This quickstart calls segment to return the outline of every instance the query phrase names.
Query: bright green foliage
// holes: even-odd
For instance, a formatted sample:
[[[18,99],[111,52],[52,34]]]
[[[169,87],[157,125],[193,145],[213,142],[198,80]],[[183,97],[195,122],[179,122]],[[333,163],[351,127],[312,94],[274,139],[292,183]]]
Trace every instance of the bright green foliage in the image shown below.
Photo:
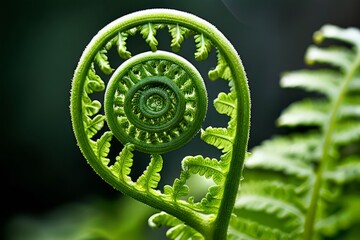
[[[219,184],[223,182],[225,177],[222,171],[221,167],[217,159],[204,158],[200,155],[193,157],[188,157],[184,158],[182,162],[182,166],[184,170],[191,173],[192,174],[199,174],[200,176],[204,176],[207,178],[212,178],[215,183]]]
[[[230,94],[226,94],[222,92],[220,93],[219,93],[218,97],[214,102],[214,106],[219,113],[228,115],[229,116],[234,116],[236,108],[236,97],[232,91]]]
[[[95,153],[102,163],[103,164],[107,166],[111,160],[107,157],[110,151],[110,146],[111,146],[110,142],[113,136],[114,135],[110,132],[106,132],[101,136],[102,137],[95,142],[92,143],[94,150]]]
[[[106,74],[110,74],[112,73],[114,69],[112,69],[108,60],[107,53],[107,51],[104,47],[104,49],[99,51],[96,55],[94,59],[94,61],[98,66],[101,70],[102,71]]]
[[[360,225],[360,192],[358,187],[360,178],[360,117],[359,113],[360,53],[360,31],[354,28],[343,29],[335,26],[327,25],[314,34],[315,43],[320,44],[329,40],[337,40],[330,46],[310,46],[305,57],[306,63],[313,65],[322,64],[318,68],[288,72],[282,76],[281,83],[282,87],[296,87],[317,93],[321,96],[309,98],[293,103],[283,111],[277,122],[280,127],[294,128],[293,133],[283,136],[277,136],[254,148],[245,165],[246,171],[233,212],[237,216],[232,219],[230,230],[231,239],[353,239]]]
[[[182,174],[180,178],[181,179],[175,179],[175,180],[172,187],[168,185],[164,186],[164,191],[165,195],[167,195],[176,202],[176,201],[180,200],[180,198],[188,195],[189,193],[189,188],[186,184],[187,176],[186,178],[185,174]]]
[[[205,142],[218,148],[223,150],[223,152],[227,152],[231,150],[232,148],[232,135],[230,131],[228,129],[224,128],[218,128],[208,127],[206,130],[201,132],[201,137]]]
[[[175,226],[181,224],[182,222],[174,217],[164,212],[159,212],[161,213],[157,213],[151,216],[148,221],[150,227],[155,228],[163,226]]]
[[[217,65],[215,68],[215,69],[209,71],[208,75],[211,80],[215,80],[219,78],[222,78],[226,80],[231,80],[231,71],[227,64],[223,54],[221,54],[217,49],[217,56],[218,60]]]
[[[139,178],[136,183],[140,188],[144,188],[145,191],[149,191],[152,189],[158,188],[157,187],[161,177],[159,173],[161,171],[163,162],[161,155],[152,155],[150,164],[144,172]]]
[[[149,45],[152,51],[156,51],[157,49],[158,42],[156,38],[155,37],[158,29],[163,27],[164,26],[160,24],[156,24],[148,23],[141,27],[140,33]]]
[[[208,209],[208,212],[216,212],[216,211],[219,206],[220,205],[223,193],[223,190],[221,185],[215,185],[209,187],[208,192],[202,200],[201,199],[200,205],[203,207]]]
[[[122,196],[117,199],[107,200],[98,198],[79,203],[68,203],[40,216],[29,216],[23,215],[12,218],[3,233],[4,239],[9,240],[121,240],[119,239],[130,240],[161,239],[161,234],[154,231],[150,232],[146,223],[146,219],[150,216],[155,213],[154,209],[131,198],[126,196]]]
[[[195,59],[198,61],[199,61],[203,60],[207,58],[209,53],[211,50],[211,41],[204,36],[204,34],[198,34],[194,36],[194,37],[196,45]]]
[[[287,128],[289,134],[275,137],[264,142],[247,155],[247,144],[249,129],[250,103],[246,77],[238,55],[215,27],[192,15],[173,10],[153,9],[129,15],[110,24],[94,38],[85,51],[74,74],[71,107],[74,130],[80,147],[91,166],[107,182],[120,191],[161,211],[149,218],[150,227],[168,226],[167,237],[171,239],[197,239],[216,240],[220,239],[271,240],[294,239],[357,239],[360,233],[360,199],[359,195],[360,165],[360,31],[354,28],[343,29],[335,26],[327,25],[314,34],[315,45],[309,47],[305,57],[306,62],[314,68],[288,72],[281,77],[281,87],[300,88],[317,94],[294,103],[284,110],[277,121],[278,126]],[[219,92],[217,99],[212,99],[216,112],[227,116],[229,120],[227,127],[203,126],[208,102],[204,81],[194,66],[181,56],[159,50],[157,32],[165,28],[171,38],[170,46],[173,52],[180,52],[183,41],[194,35],[195,61],[207,60],[212,50],[217,52],[217,64],[207,73],[210,80],[222,79],[228,82],[229,92]],[[162,190],[158,188],[164,161],[162,154],[179,148],[188,143],[198,132],[204,142],[218,149],[222,154],[219,159],[200,155],[183,157],[181,167],[180,176]],[[149,165],[137,180],[130,178],[135,150],[149,154]],[[195,199],[189,179],[195,175],[211,181],[211,185],[200,199]],[[151,51],[133,56],[126,43],[136,34],[140,34]],[[108,54],[114,48],[124,61],[114,70],[110,65]],[[110,156],[113,142],[118,140],[124,147],[114,160]],[[105,91],[105,99],[103,104],[96,98],[97,94]],[[97,71],[111,76],[108,81],[101,79]],[[245,158],[245,176],[241,176]],[[238,188],[241,179],[244,183]]]
[[[124,59],[127,59],[131,57],[131,53],[127,50],[126,43],[126,41],[129,35],[129,33],[125,32],[119,32],[115,38],[112,40],[115,41],[117,47],[117,51],[120,57]]]
[[[134,145],[130,144],[126,144],[120,154],[116,158],[116,162],[112,167],[111,169],[113,173],[117,175],[121,180],[126,182],[128,183],[132,183],[132,181],[129,175],[131,171],[131,168],[133,164],[133,155],[132,151],[134,150]]]
[[[94,66],[94,64],[92,64],[91,67],[88,72],[87,79],[87,88],[84,90],[89,94],[90,94],[94,92],[100,92],[104,90],[105,89],[105,85],[101,78],[97,75]]]
[[[80,147],[89,163],[102,178],[118,190],[161,211],[149,219],[151,227],[169,226],[166,236],[171,239],[204,239],[209,240],[226,238],[227,231],[231,216],[231,207],[235,202],[246,153],[249,132],[250,102],[246,76],[238,54],[220,32],[212,25],[190,14],[166,9],[154,9],[134,13],[119,19],[108,25],[95,36],[83,54],[74,75],[71,102],[72,121],[76,137]],[[183,157],[179,175],[172,184],[164,186],[163,190],[158,187],[165,162],[171,163],[172,159],[166,159],[163,154],[181,147],[197,135],[206,143],[219,149],[220,159],[200,155]],[[208,74],[210,80],[224,79],[230,87],[228,93],[219,93],[217,99],[211,99],[218,113],[226,115],[229,120],[227,127],[205,126],[204,121],[209,102],[207,94],[205,81],[197,69],[189,62],[206,61],[212,51],[216,51],[217,63]],[[160,50],[157,32],[167,29],[171,39],[169,45],[173,52],[179,52],[184,41],[193,36],[194,53],[195,61],[190,61],[174,53]],[[142,175],[137,179],[131,176],[132,170],[136,165],[134,158],[136,151],[149,154],[149,163]],[[151,50],[134,55],[128,43],[135,34],[139,34]],[[195,196],[195,187],[188,183],[195,174],[210,183],[202,196]],[[114,70],[111,66],[115,65],[109,55],[115,50],[120,58],[120,65]],[[112,156],[115,141],[119,141],[123,148],[114,160]],[[104,94],[104,103],[99,102],[99,94]],[[100,70],[104,74],[97,74]]]
[[[360,181],[360,156],[351,156],[344,159],[335,170],[327,172],[325,178],[338,184],[343,184]]]
[[[291,104],[282,114],[277,121],[278,125],[285,126],[321,126],[327,118],[327,111],[329,108],[329,103],[323,100],[305,99],[304,100]]]
[[[172,37],[171,43],[171,47],[174,52],[178,52],[180,49],[182,43],[185,39],[190,33],[190,30],[184,27],[179,26],[179,24],[175,24],[177,25],[168,25],[169,31]]]
[[[171,239],[186,240],[190,239],[199,240],[203,240],[203,237],[195,230],[183,223],[179,220],[172,216],[164,212],[160,212],[160,213],[155,214],[149,218],[149,226],[153,228],[158,228],[162,226],[172,226],[166,231],[166,236]]]

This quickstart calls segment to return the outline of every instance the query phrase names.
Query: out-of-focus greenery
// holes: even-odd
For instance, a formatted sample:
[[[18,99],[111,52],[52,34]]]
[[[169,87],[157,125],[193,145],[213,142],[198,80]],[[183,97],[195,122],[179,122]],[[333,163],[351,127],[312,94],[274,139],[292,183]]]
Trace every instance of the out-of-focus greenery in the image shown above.
[[[75,203],[61,207],[41,217],[18,216],[11,221],[7,229],[6,240],[122,240],[120,239],[129,240],[162,239],[155,234],[165,235],[157,231],[151,230],[147,225],[147,218],[156,211],[145,205],[128,197],[122,197],[117,200],[108,200],[98,199],[85,203]]]
[[[147,221],[150,216],[158,211],[127,196],[122,196],[115,200],[107,200],[99,198],[89,201],[69,204],[58,208],[42,216],[25,216],[20,215],[11,220],[6,229],[6,240],[137,240],[166,239],[164,232],[166,229],[155,231],[149,227]],[[203,178],[198,175],[194,175],[187,181],[193,191],[193,195],[196,199],[204,197],[208,187],[212,185],[212,181]]]

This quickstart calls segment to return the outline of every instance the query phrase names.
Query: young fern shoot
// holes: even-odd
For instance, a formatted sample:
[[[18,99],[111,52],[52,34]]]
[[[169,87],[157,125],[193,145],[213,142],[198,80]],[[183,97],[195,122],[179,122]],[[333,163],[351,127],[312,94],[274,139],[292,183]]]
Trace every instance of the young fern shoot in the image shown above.
[[[222,240],[227,238],[228,226],[241,177],[248,141],[250,118],[250,102],[247,80],[239,55],[226,38],[211,24],[191,14],[169,9],[151,9],[133,13],[122,17],[105,26],[91,41],[83,53],[74,74],[71,96],[71,112],[73,127],[78,144],[83,154],[96,173],[117,190],[161,211],[149,219],[150,226],[157,227],[162,225],[171,226],[166,235],[171,239],[191,239]],[[205,61],[211,51],[216,51],[218,57],[216,66],[210,71],[207,78],[212,80],[221,79],[227,81],[230,87],[228,93],[221,92],[214,101],[215,108],[219,114],[225,114],[230,118],[227,128],[209,126],[201,130],[208,106],[208,97],[203,77],[196,68],[185,58],[174,53],[179,51],[184,40],[194,36],[195,51],[194,55],[195,61]],[[182,147],[190,141],[200,131],[200,138],[206,143],[220,149],[222,154],[219,159],[198,155],[185,157],[182,161],[180,176],[174,180],[172,186],[166,185],[163,190],[158,188],[164,161],[163,154]],[[189,194],[189,187],[186,183],[190,176],[195,174],[212,179],[215,184],[209,188],[205,197],[197,202]],[[130,177],[133,165],[133,158],[136,151],[149,154],[149,164],[141,176],[135,182]],[[127,44],[135,34],[140,35],[149,47],[149,51],[133,55]],[[157,35],[158,31],[167,31],[171,37],[171,52],[160,50]],[[118,141],[124,146],[115,159],[109,159],[113,140]],[[109,53],[115,50],[123,61],[116,67],[109,59]],[[103,103],[95,98],[102,93],[104,97]],[[105,80],[107,74],[110,80]]]

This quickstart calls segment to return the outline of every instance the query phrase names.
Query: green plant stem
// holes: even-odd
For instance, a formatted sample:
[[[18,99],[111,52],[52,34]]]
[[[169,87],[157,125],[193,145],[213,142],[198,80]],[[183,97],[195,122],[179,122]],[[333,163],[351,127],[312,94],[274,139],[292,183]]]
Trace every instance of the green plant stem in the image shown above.
[[[232,72],[233,76],[234,87],[237,93],[237,110],[236,114],[237,118],[237,123],[235,136],[233,144],[233,153],[224,187],[223,197],[221,201],[218,214],[214,224],[212,236],[211,240],[222,240],[226,239],[228,227],[235,202],[242,174],[248,142],[250,125],[250,94],[244,69],[240,59],[235,50],[232,46],[221,33],[217,33],[223,38],[214,38],[210,39],[217,43],[220,51],[226,53],[225,58]],[[207,32],[211,36],[212,32]]]
[[[219,212],[214,224],[214,238],[212,239],[219,240],[226,239],[227,230],[232,212],[235,202],[239,186],[245,159],[245,155],[247,151],[248,137],[250,125],[250,100],[249,91],[246,82],[246,75],[240,75],[243,71],[237,71],[232,74],[238,74],[241,76],[234,76],[234,79],[242,79],[242,81],[234,81],[235,87],[239,88],[243,96],[244,97],[237,102],[237,112],[238,122],[235,137],[233,144],[233,152],[228,174],[225,182],[223,198],[220,205]],[[232,69],[240,68],[241,64],[230,67]],[[226,61],[233,64],[233,61]]]
[[[325,133],[322,146],[321,159],[319,167],[317,171],[315,182],[313,190],[308,211],[306,215],[304,230],[304,240],[311,240],[314,234],[314,227],[317,209],[323,178],[323,174],[326,170],[328,166],[330,160],[329,153],[331,149],[332,141],[332,136],[336,125],[338,112],[343,100],[349,85],[355,74],[360,64],[360,56],[359,54],[353,65],[349,71],[346,75],[341,85],[339,93],[333,105],[332,110],[330,113],[329,118],[328,124],[324,127],[323,131]]]

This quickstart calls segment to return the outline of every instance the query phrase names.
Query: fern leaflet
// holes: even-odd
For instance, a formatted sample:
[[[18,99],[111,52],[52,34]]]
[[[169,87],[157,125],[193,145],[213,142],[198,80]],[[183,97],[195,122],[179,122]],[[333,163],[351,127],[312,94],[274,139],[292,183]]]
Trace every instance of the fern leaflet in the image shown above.
[[[145,191],[149,191],[156,188],[160,180],[161,175],[160,177],[159,171],[161,171],[163,162],[161,155],[152,155],[150,164],[144,172],[139,178],[136,183],[137,187],[141,189],[142,187]]]

